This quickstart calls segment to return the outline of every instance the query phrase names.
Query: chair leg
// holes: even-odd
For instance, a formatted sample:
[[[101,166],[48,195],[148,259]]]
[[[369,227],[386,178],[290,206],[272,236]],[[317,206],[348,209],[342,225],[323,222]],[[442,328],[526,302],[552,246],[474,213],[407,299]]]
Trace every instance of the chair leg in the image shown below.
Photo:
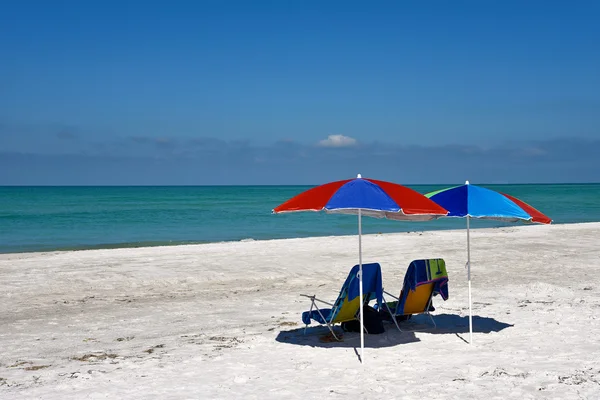
[[[391,310],[388,305],[387,303],[384,303],[387,309],[389,314],[397,328],[400,332],[403,332],[398,323],[396,319],[396,318],[395,314],[391,312]]]
[[[429,311],[430,308],[432,304],[433,296],[431,296],[427,306],[427,314],[429,317],[433,325],[434,329],[438,328],[434,320],[432,315]]]
[[[333,325],[329,322],[327,320],[316,305],[315,300],[315,296],[305,296],[312,300],[311,301],[311,306],[308,314],[312,313],[313,309],[314,308],[319,314],[324,321],[326,321],[326,324],[328,328],[333,336],[337,341],[341,341],[341,340],[335,333],[333,329]],[[305,324],[304,335],[306,335],[306,331],[309,324]]]
[[[311,300],[311,306],[309,312],[309,316],[311,312],[312,313],[313,308],[315,305],[315,300],[314,302],[315,296],[313,296],[308,298],[312,299]],[[308,324],[305,324],[304,335],[306,335],[306,331],[308,326]]]
[[[341,340],[335,333],[333,329],[333,325],[326,319],[318,308],[316,310],[324,321],[326,322],[327,326],[334,337],[337,341],[341,341]]]
[[[433,325],[433,328],[436,329],[437,327],[437,326],[433,317],[431,313],[428,312],[427,314],[429,317]]]
[[[334,332],[332,324],[328,321],[327,320],[321,312],[319,308],[317,307],[315,307],[316,310],[323,320],[325,321],[328,328],[332,334],[333,336],[337,341],[341,341],[341,340]],[[313,306],[314,304],[315,306],[314,299],[312,305],[311,303],[311,308],[309,312],[312,312]],[[306,333],[307,324],[304,331],[305,335]]]
[[[333,329],[333,326],[329,323],[327,323],[327,325],[330,331],[333,336],[337,341],[341,341],[341,337],[340,339],[335,333]]]

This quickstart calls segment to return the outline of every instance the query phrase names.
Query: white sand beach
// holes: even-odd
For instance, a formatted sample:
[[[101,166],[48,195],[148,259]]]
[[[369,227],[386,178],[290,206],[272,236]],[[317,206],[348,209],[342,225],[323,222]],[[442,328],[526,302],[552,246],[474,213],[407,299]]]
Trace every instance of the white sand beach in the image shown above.
[[[346,333],[342,343],[322,343],[318,338],[328,331],[322,327],[310,329],[304,337],[300,315],[310,304],[301,294],[315,294],[327,300],[334,300],[350,268],[359,261],[356,236],[242,242],[166,247],[0,255],[0,399],[320,399],[325,398],[402,399],[600,399],[600,244],[600,223],[581,224],[480,229],[471,231],[474,329],[474,344],[469,345],[465,230],[437,231],[363,236],[363,262],[380,262],[386,291],[399,292],[407,266],[412,259],[442,257],[448,264],[450,299],[444,302],[436,296],[434,317],[439,328],[415,333],[399,332],[389,323],[384,334],[365,336],[365,364],[359,364],[356,348],[361,347],[358,334]],[[426,321],[422,315],[413,321]]]

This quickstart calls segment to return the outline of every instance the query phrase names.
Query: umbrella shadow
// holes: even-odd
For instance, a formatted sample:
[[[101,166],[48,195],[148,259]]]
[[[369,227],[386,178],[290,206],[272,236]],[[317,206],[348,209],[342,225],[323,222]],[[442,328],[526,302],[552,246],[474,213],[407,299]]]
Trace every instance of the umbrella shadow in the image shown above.
[[[344,332],[338,327],[334,328],[336,335],[340,334],[343,337],[341,341],[332,340],[330,332],[326,326],[309,327],[304,333],[304,328],[300,328],[284,331],[280,331],[276,339],[277,342],[303,346],[326,348],[347,348],[360,349],[360,333],[356,332]],[[401,344],[411,343],[421,341],[411,332],[403,332],[400,336],[395,327],[394,330],[388,329],[383,333],[379,334],[365,334],[364,339],[364,348],[382,348],[395,346]]]
[[[460,334],[469,333],[469,320],[468,316],[461,316],[454,314],[432,314],[436,327],[432,326],[428,317],[422,314],[413,316],[410,320],[399,322],[400,328],[409,330],[418,329],[423,332],[434,334],[455,334],[460,337]],[[492,332],[498,332],[515,325],[499,321],[493,318],[474,315],[472,316],[473,324],[473,333],[484,333],[488,334]]]

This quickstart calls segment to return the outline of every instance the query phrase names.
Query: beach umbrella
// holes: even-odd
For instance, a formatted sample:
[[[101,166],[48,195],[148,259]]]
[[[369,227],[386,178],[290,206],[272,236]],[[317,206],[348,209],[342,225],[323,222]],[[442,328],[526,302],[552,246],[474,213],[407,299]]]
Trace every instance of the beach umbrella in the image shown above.
[[[532,223],[550,224],[553,220],[528,204],[512,196],[479,186],[471,185],[467,182],[463,185],[444,189],[428,193],[424,195],[449,211],[447,217],[466,217],[467,237],[468,296],[469,302],[469,343],[472,343],[472,312],[471,289],[470,248],[470,218],[495,220],[513,222],[522,221]]]
[[[447,215],[447,210],[414,190],[394,183],[364,178],[359,174],[356,179],[350,179],[333,182],[314,187],[297,195],[273,209],[274,213],[309,211],[324,211],[328,213],[353,214],[358,215],[359,259],[359,272],[360,276],[359,285],[361,337],[361,364],[363,360],[364,340],[363,307],[362,256],[362,224],[361,219],[363,215],[374,217],[401,220],[425,221]]]

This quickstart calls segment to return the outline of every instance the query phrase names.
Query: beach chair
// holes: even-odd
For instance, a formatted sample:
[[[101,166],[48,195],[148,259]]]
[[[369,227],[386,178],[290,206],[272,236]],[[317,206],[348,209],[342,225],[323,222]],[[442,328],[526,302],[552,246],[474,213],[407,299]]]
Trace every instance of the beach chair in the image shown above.
[[[384,290],[384,294],[390,296],[396,300],[392,302],[387,302],[384,297],[380,312],[387,313],[398,329],[402,331],[397,321],[397,317],[408,317],[407,319],[416,314],[424,314],[428,316],[432,323],[434,328],[436,328],[435,321],[429,311],[433,311],[432,302],[433,296],[439,294],[444,300],[448,300],[448,277],[444,259],[425,259],[423,260],[415,260],[411,262],[406,273],[401,291],[399,297],[396,297]]]
[[[334,338],[339,341],[340,339],[335,333],[333,329],[334,324],[349,321],[360,318],[359,281],[359,265],[355,265],[351,270],[343,285],[335,302],[331,303],[318,299],[315,295],[311,296],[307,295],[300,295],[310,299],[311,303],[310,310],[302,313],[302,320],[305,324],[304,334],[312,319],[320,324],[326,324]],[[367,305],[372,300],[376,299],[378,305],[381,305],[383,293],[381,274],[381,269],[379,263],[373,263],[369,264],[363,264],[362,268],[363,272],[363,305]],[[319,302],[331,306],[331,308],[319,309],[316,302]]]

